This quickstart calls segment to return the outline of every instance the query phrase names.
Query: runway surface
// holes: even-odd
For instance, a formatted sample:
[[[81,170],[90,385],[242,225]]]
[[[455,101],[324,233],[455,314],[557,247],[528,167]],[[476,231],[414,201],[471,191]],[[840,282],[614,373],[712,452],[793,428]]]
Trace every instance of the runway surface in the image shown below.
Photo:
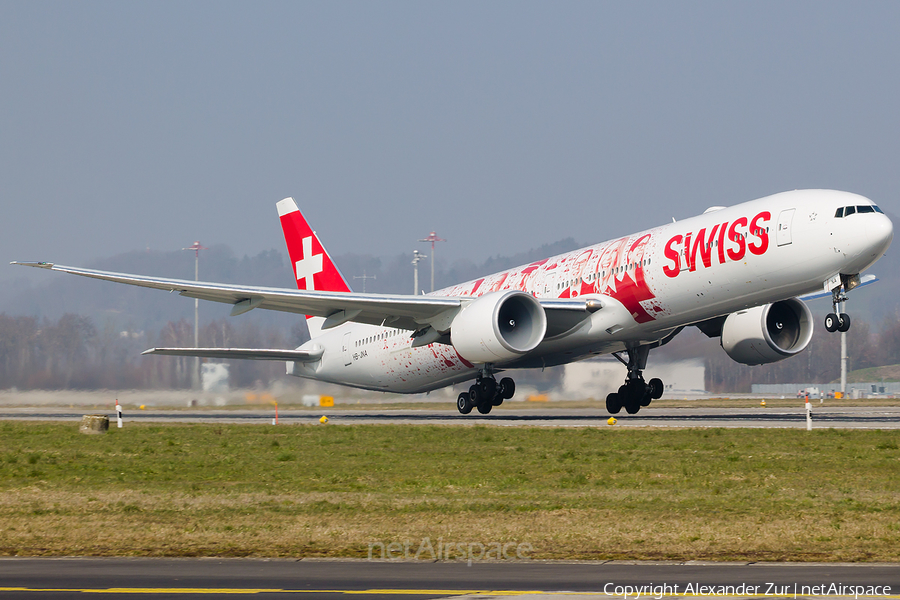
[[[600,427],[607,427],[610,415],[603,409],[547,408],[535,409],[502,408],[489,415],[461,415],[454,409],[404,409],[332,410],[324,408],[314,411],[304,410],[280,411],[278,424],[317,423],[322,416],[327,416],[331,424],[366,424],[377,423],[463,425],[486,424],[503,426]],[[806,411],[801,408],[651,408],[643,408],[637,415],[616,414],[616,427],[731,427],[806,428]],[[813,428],[900,429],[900,407],[840,407],[814,404],[812,414]],[[271,410],[172,410],[128,411],[125,415],[125,422],[173,422],[272,423],[275,413]],[[39,420],[79,420],[85,412],[77,412],[69,408],[0,408],[0,420],[18,419]],[[111,422],[115,422],[115,413],[109,413]]]
[[[36,597],[57,599],[104,595],[175,599],[200,596],[258,596],[268,598],[408,598],[413,599],[489,597],[538,598],[637,598],[638,589],[645,585],[641,598],[713,597],[718,598],[741,597],[779,598],[810,597],[855,597],[900,598],[900,565],[761,563],[682,563],[570,562],[519,561],[507,562],[409,562],[311,560],[66,558],[60,559],[7,559],[0,559],[0,598],[13,599]]]

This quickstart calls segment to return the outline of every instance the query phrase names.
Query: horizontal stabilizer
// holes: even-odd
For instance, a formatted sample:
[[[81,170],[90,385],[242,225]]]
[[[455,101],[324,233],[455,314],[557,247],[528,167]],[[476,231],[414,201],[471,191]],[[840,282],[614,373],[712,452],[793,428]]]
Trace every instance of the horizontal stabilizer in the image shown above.
[[[323,353],[323,349],[309,350],[254,349],[239,348],[154,348],[143,351],[144,355],[150,354],[176,356],[184,356],[208,358],[229,359],[274,360],[281,361],[314,362],[320,359]]]

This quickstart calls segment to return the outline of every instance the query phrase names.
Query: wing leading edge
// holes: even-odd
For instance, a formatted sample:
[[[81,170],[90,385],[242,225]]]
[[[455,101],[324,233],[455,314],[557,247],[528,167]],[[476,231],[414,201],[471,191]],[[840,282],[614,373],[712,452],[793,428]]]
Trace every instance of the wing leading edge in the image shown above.
[[[350,321],[385,326],[415,331],[431,325],[436,331],[447,332],[453,318],[464,304],[476,300],[475,297],[368,294],[345,292],[311,291],[202,282],[146,276],[72,267],[46,262],[14,262],[10,264],[40,268],[129,285],[174,292],[186,297],[231,304],[233,316],[258,308],[326,318],[324,329]],[[539,299],[548,318],[548,337],[565,331],[603,306],[603,301],[595,299]]]
[[[233,305],[232,316],[257,308],[330,318],[337,324],[348,321],[390,326],[402,329],[416,330],[430,323],[445,312],[458,310],[462,303],[459,298],[449,297],[364,294],[341,292],[309,291],[202,282],[119,273],[65,266],[42,262],[14,262],[10,264],[35,267],[113,282],[179,293],[183,296]]]

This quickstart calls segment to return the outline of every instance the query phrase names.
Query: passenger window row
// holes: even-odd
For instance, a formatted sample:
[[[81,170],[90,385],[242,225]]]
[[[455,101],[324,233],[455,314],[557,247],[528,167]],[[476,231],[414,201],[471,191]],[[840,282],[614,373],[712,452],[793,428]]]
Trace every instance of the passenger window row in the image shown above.
[[[394,337],[401,334],[403,330],[393,329],[377,335],[375,335],[360,339],[355,341],[355,347],[359,347],[376,341],[385,340],[389,338]]]
[[[883,214],[883,211],[876,205],[862,205],[858,206],[850,206],[836,209],[835,218],[841,218],[849,216],[856,213],[879,213]]]
[[[584,281],[595,281],[598,279],[606,277],[606,270],[589,274],[584,278],[577,278],[570,281],[561,282],[557,283],[556,289],[558,290],[578,284]],[[650,257],[639,261],[616,267],[610,270],[610,275],[618,274],[629,270],[633,270],[639,267],[649,266],[652,263]]]

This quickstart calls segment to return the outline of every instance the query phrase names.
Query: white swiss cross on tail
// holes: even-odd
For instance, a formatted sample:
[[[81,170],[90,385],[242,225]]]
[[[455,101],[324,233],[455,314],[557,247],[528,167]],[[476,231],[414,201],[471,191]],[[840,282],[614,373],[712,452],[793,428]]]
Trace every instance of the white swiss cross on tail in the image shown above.
[[[277,203],[277,207],[291,261],[299,289],[309,291],[325,291],[350,292],[349,287],[318,238],[306,221],[292,198],[286,198]]]
[[[302,239],[302,252],[303,258],[295,262],[295,271],[298,288],[301,279],[305,280],[305,290],[315,290],[314,275],[323,272],[323,254],[313,254],[312,247],[313,236],[309,236]]]

